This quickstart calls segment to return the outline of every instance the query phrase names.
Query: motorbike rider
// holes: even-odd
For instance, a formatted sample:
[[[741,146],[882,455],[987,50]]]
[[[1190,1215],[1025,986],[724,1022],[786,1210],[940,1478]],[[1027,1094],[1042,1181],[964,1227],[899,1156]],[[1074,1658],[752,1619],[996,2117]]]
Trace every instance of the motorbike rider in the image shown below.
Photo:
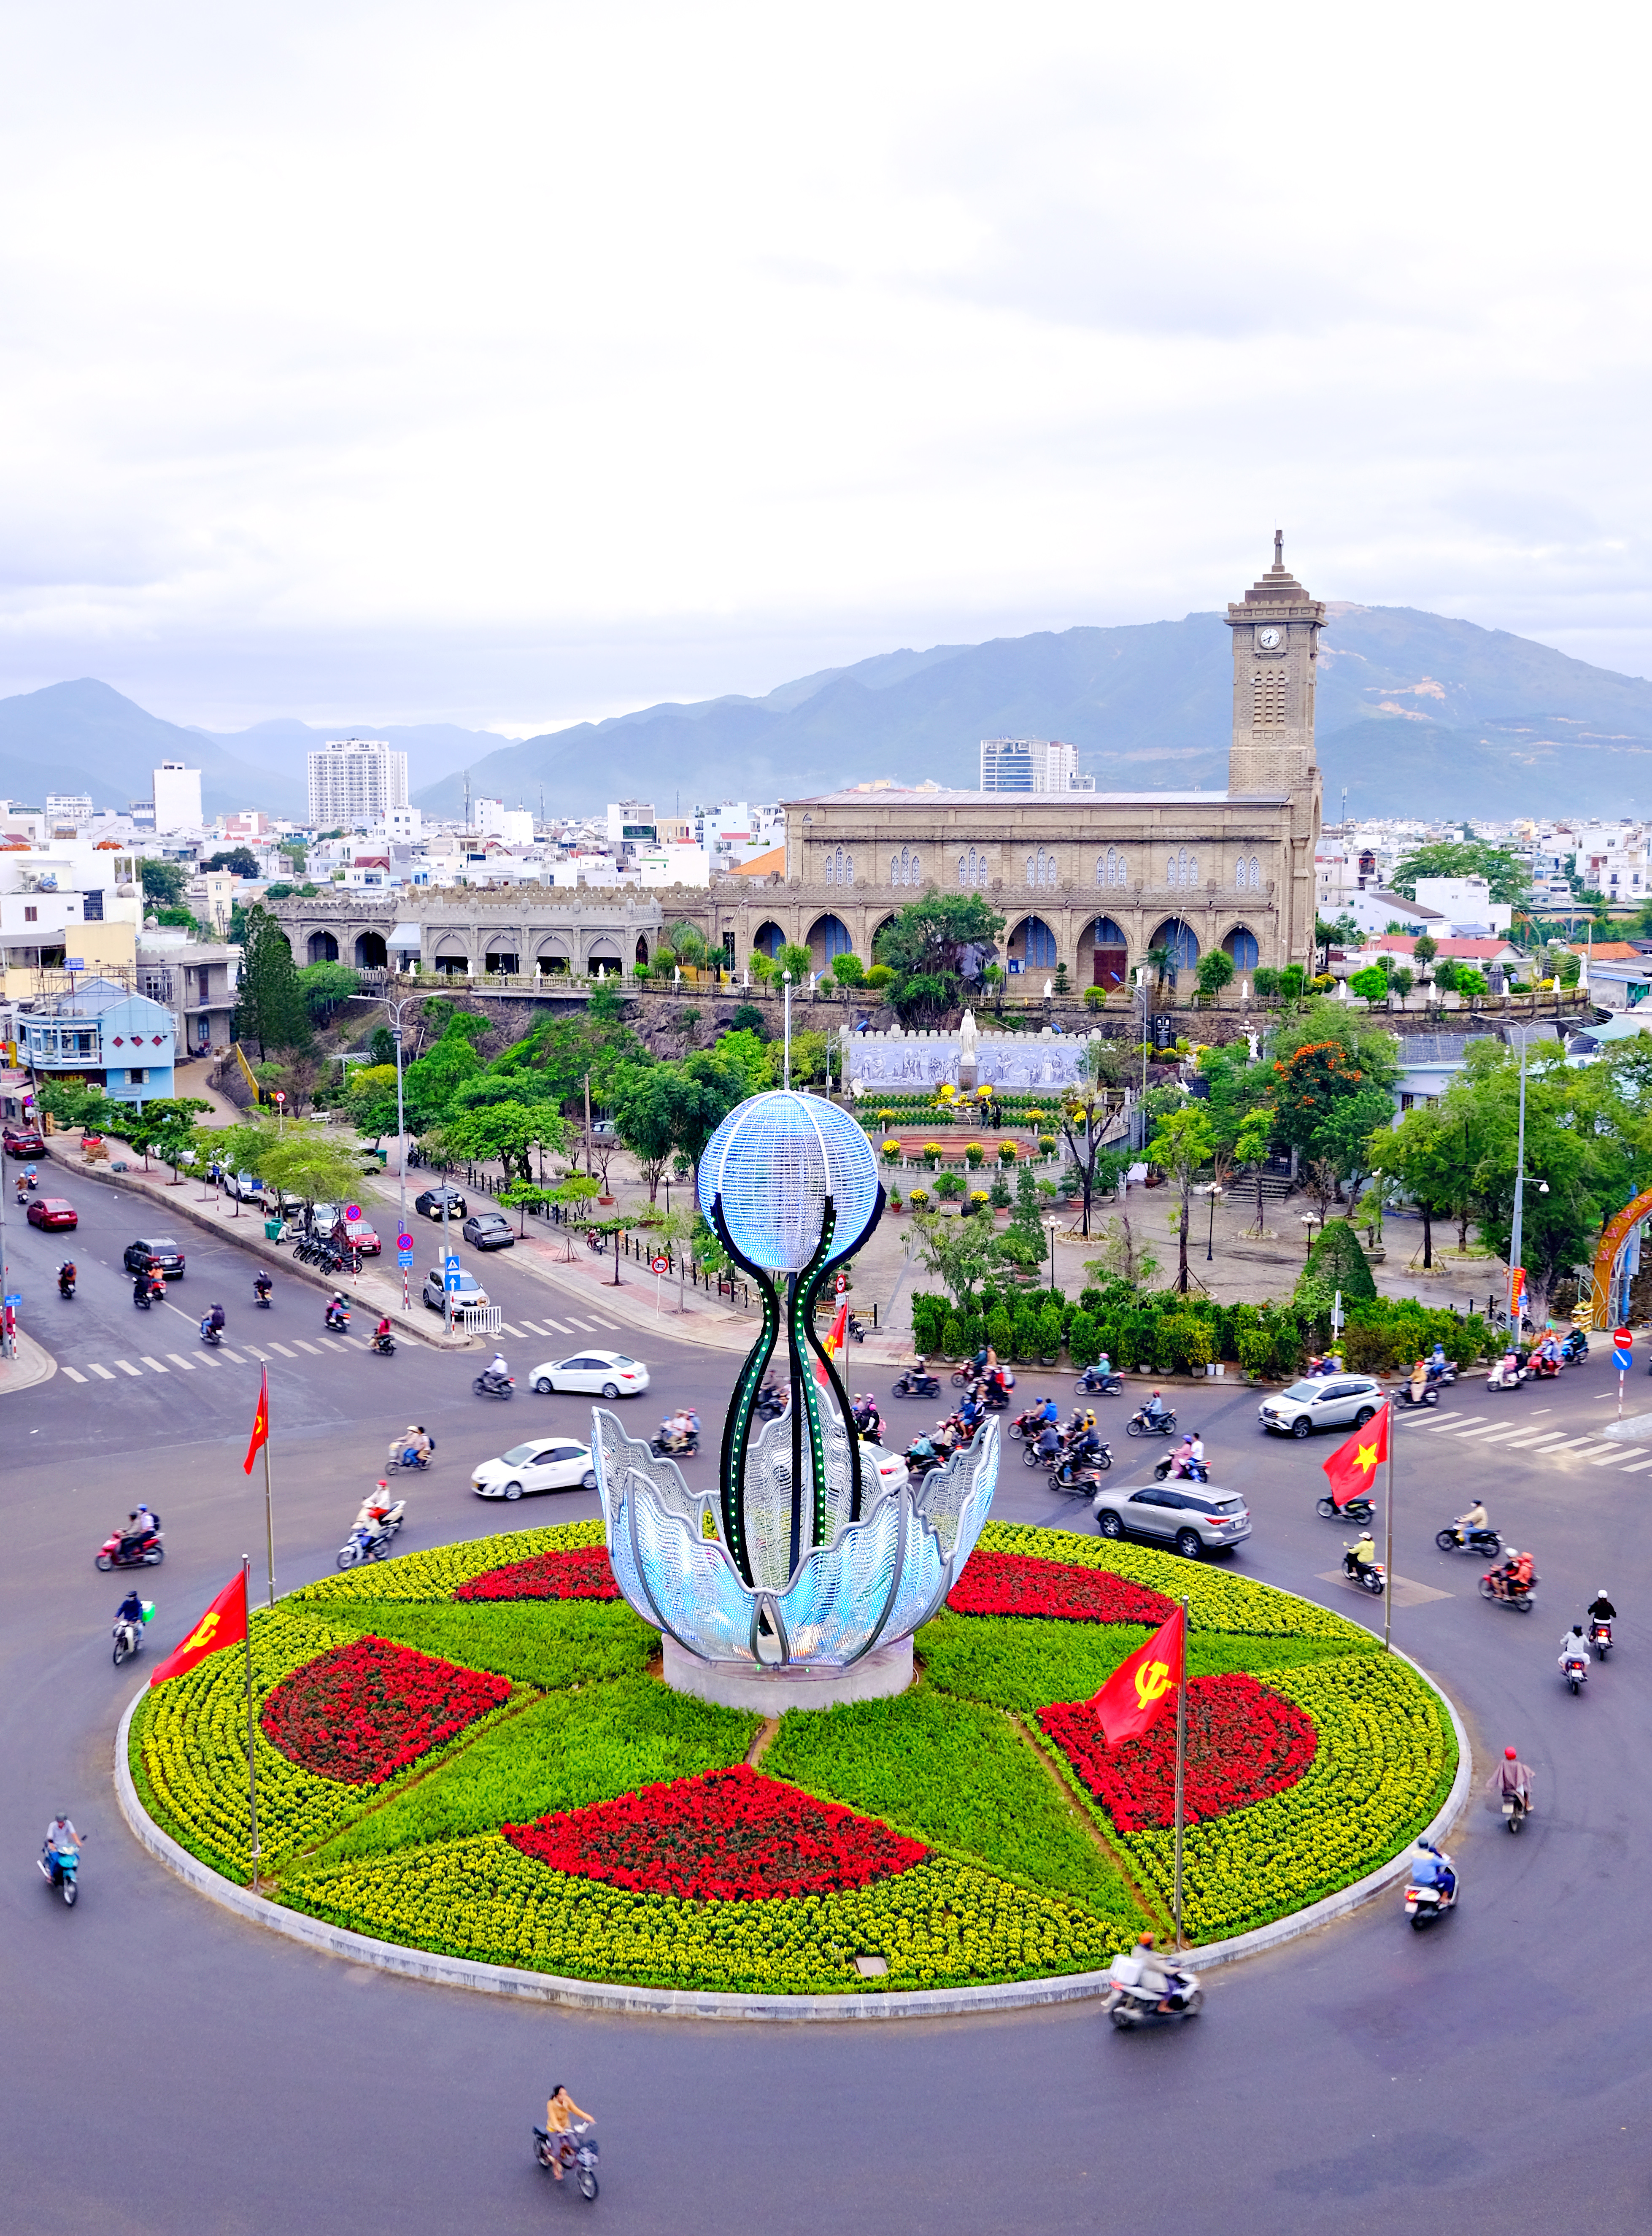
[[[927,1434],[920,1431],[914,1438],[905,1455],[910,1470],[917,1471],[925,1463],[934,1461],[937,1457],[934,1444]]]
[[[364,1530],[376,1536],[379,1533],[392,1505],[387,1481],[379,1479],[370,1492],[365,1496],[352,1526],[352,1531]]]
[[[158,1265],[150,1268],[148,1272],[148,1292],[152,1299],[164,1300],[166,1294],[166,1284],[164,1273]]]
[[[392,1335],[392,1325],[388,1314],[384,1314],[374,1327],[374,1344],[382,1346]]]
[[[210,1327],[214,1333],[221,1336],[226,1325],[226,1316],[221,1304],[214,1303],[203,1319],[201,1325],[203,1333]]]
[[[1426,1838],[1419,1835],[1409,1861],[1410,1883],[1416,1885],[1435,1885],[1439,1888],[1444,1900],[1448,1901],[1454,1897],[1457,1887],[1457,1877],[1451,1858]]]
[[[1410,1393],[1412,1404],[1416,1405],[1422,1404],[1428,1381],[1428,1371],[1425,1360],[1419,1355],[1412,1370],[1410,1378]]]
[[[1582,1623],[1574,1623],[1563,1636],[1558,1663],[1563,1674],[1570,1663],[1580,1662],[1587,1669],[1592,1665]]]
[[[1169,1473],[1173,1478],[1187,1476],[1197,1480],[1201,1456],[1195,1450],[1195,1440],[1192,1434],[1185,1435],[1171,1460]]]
[[[1483,1501],[1478,1496],[1464,1515],[1456,1519],[1455,1526],[1459,1543],[1466,1543],[1473,1535],[1490,1529],[1489,1515]]]
[[[1156,1387],[1152,1392],[1142,1408],[1143,1416],[1149,1424],[1156,1426],[1166,1410],[1162,1403],[1161,1392]]]
[[[1511,1555],[1511,1566],[1509,1577],[1510,1590],[1516,1595],[1529,1591],[1535,1580],[1533,1555],[1528,1550]]]
[[[1152,1932],[1142,1932],[1130,1953],[1141,1968],[1140,1991],[1156,1998],[1155,2009],[1162,2014],[1168,2014],[1174,2009],[1172,1996],[1176,1982],[1158,1951],[1155,1937]]]
[[[494,1358],[484,1371],[484,1379],[492,1384],[497,1385],[510,1379],[508,1364],[502,1351],[497,1349]]]
[[[329,1327],[342,1326],[347,1323],[348,1309],[341,1292],[335,1291],[328,1301],[325,1314],[325,1324]]]
[[[43,1848],[43,1856],[49,1869],[56,1855],[78,1852],[82,1844],[82,1838],[66,1812],[60,1810],[49,1823]]]
[[[958,1410],[958,1419],[965,1430],[972,1434],[984,1410],[974,1391],[966,1392]]]
[[[127,1557],[141,1549],[159,1530],[158,1519],[145,1503],[141,1503],[140,1508],[128,1515],[128,1523],[122,1534],[121,1555]]]
[[[392,1461],[402,1460],[410,1451],[416,1464],[427,1457],[431,1448],[429,1437],[418,1424],[409,1424],[405,1432],[392,1439],[387,1457]]]
[[[1375,1544],[1371,1530],[1367,1525],[1359,1539],[1347,1551],[1345,1565],[1357,1576],[1362,1576],[1373,1569],[1377,1559]]]
[[[1604,1588],[1601,1588],[1596,1598],[1586,1610],[1587,1616],[1592,1621],[1611,1621],[1616,1619],[1616,1611]]]
[[[131,1588],[117,1608],[115,1619],[115,1627],[127,1623],[141,1626],[143,1621],[144,1603],[135,1588]]]
[[[61,1263],[57,1270],[57,1280],[60,1292],[65,1295],[72,1293],[77,1277],[76,1269],[73,1261],[66,1259]]]
[[[552,2137],[567,2135],[575,2119],[589,2122],[595,2118],[576,2104],[563,2084],[555,2084],[548,2101],[546,2114],[546,2127],[548,2134]],[[560,2183],[563,2178],[560,2154],[559,2151],[552,2155],[551,2170],[556,2180]]]
[[[1036,1403],[1033,1411],[1033,1418],[1043,1425],[1058,1426],[1060,1417],[1058,1404],[1051,1396]]]
[[[1053,1466],[1061,1450],[1061,1436],[1056,1425],[1046,1419],[1038,1434],[1036,1443],[1036,1450],[1046,1464]]]
[[[1503,1759],[1488,1779],[1486,1791],[1498,1799],[1511,1795],[1517,1798],[1529,1813],[1532,1808],[1532,1772],[1518,1758],[1517,1749],[1511,1746],[1505,1747]]]
[[[261,1270],[254,1276],[253,1286],[255,1296],[261,1300],[267,1300],[273,1286],[272,1279],[267,1272]]]

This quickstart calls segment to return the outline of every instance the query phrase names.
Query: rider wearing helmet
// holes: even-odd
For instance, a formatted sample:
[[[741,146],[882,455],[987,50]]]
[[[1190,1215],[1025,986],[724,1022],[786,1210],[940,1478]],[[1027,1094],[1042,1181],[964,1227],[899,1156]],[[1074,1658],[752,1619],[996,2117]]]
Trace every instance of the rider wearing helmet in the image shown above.
[[[1603,1586],[1585,1612],[1592,1621],[1610,1621],[1616,1619],[1616,1612]]]
[[[1532,1808],[1532,1774],[1529,1767],[1519,1760],[1516,1748],[1510,1746],[1504,1748],[1503,1759],[1497,1766],[1487,1783],[1487,1792],[1499,1798],[1510,1795],[1517,1798],[1527,1811]]]

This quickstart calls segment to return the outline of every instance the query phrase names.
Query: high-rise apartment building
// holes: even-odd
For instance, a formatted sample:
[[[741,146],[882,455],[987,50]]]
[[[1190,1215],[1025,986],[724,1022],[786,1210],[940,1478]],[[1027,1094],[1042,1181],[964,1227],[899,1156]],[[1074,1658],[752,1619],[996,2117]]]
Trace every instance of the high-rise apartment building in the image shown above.
[[[1076,748],[1063,741],[1002,737],[980,741],[980,790],[984,792],[1032,793],[1067,792],[1079,787]]]
[[[406,752],[392,749],[385,740],[352,738],[331,740],[308,754],[309,821],[319,829],[365,827],[381,822],[388,810],[408,805]]]
[[[153,772],[155,826],[157,834],[199,830],[203,826],[201,771],[175,761],[164,761]]]

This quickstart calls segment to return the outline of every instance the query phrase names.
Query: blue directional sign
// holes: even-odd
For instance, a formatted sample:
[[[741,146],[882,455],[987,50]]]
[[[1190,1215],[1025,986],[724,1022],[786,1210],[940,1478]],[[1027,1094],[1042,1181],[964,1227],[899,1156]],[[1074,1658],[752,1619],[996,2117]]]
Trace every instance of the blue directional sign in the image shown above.
[[[21,1292],[4,1295],[3,1300],[5,1306],[9,1308],[16,1308],[20,1307],[23,1301]]]
[[[1633,1362],[1631,1351],[1615,1347],[1613,1353],[1613,1364],[1621,1371],[1627,1371],[1631,1366]]]
[[[411,1250],[405,1250],[398,1253],[400,1266],[405,1270],[411,1267],[414,1261],[414,1253]]]
[[[457,1274],[460,1270],[460,1257],[456,1253],[449,1253],[444,1258],[444,1271],[449,1274]]]
[[[444,1290],[451,1294],[459,1293],[461,1289],[461,1275],[457,1272],[449,1272],[444,1273]]]

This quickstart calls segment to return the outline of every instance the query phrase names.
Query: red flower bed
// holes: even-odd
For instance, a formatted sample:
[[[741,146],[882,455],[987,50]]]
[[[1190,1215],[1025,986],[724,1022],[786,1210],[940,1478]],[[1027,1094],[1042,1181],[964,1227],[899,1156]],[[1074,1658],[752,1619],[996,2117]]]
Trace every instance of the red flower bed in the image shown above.
[[[925,1858],[926,1847],[845,1807],[825,1802],[742,1765],[643,1789],[610,1802],[502,1828],[504,1837],[526,1855],[556,1870],[631,1889],[694,1899],[760,1899],[834,1892],[903,1871]]]
[[[1175,1603],[1162,1595],[1105,1570],[1017,1555],[977,1549],[971,1555],[947,1602],[948,1608],[964,1615],[1006,1615],[1108,1623],[1135,1622],[1157,1626],[1175,1611]]]
[[[563,1550],[555,1550],[485,1572],[460,1585],[451,1596],[459,1601],[527,1599],[615,1599],[620,1596],[605,1547],[595,1546]]]
[[[1298,1780],[1313,1761],[1318,1743],[1315,1725],[1303,1710],[1268,1690],[1252,1675],[1240,1674],[1191,1679],[1188,1686],[1188,1733],[1184,1804],[1187,1823],[1218,1817],[1278,1792]],[[1041,1711],[1037,1719],[1122,1832],[1173,1825],[1175,1736],[1174,1701],[1144,1737],[1109,1747],[1091,1701],[1056,1704]]]
[[[370,1634],[316,1656],[283,1680],[267,1698],[260,1721],[266,1737],[290,1759],[317,1776],[352,1783],[380,1783],[509,1698],[509,1680],[463,1668]]]

